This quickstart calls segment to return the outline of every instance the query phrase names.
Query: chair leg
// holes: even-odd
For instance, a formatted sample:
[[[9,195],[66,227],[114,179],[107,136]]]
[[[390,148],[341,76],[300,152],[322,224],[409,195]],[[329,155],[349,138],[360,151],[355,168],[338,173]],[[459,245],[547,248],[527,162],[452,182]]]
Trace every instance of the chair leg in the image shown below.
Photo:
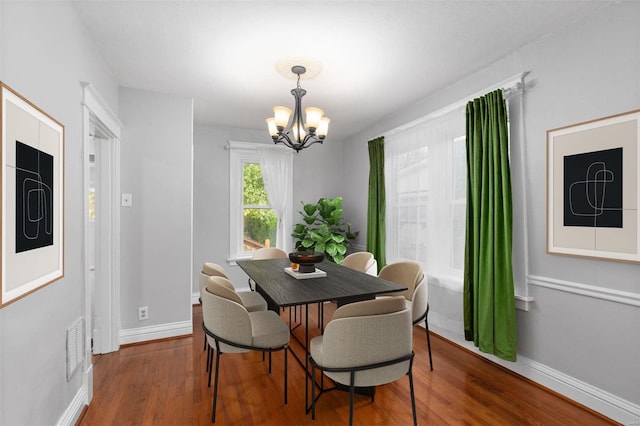
[[[412,370],[410,366],[408,376],[409,374],[410,392],[412,406],[413,420],[413,422],[414,426],[417,426],[417,417],[415,401],[414,388],[412,373]]]
[[[272,354],[273,353],[269,352],[269,357],[268,355],[269,361],[269,371],[268,369],[269,374],[271,374],[272,368]]]
[[[429,358],[430,366],[430,371],[433,371],[432,353],[431,350],[430,337],[428,323],[428,317],[429,307],[427,304],[427,312],[425,318],[425,325],[426,337],[427,341]]]
[[[354,399],[355,381],[355,372],[351,370],[350,377],[350,402],[349,421],[349,425],[352,426],[353,424]]]
[[[213,353],[214,351],[212,347],[209,347],[207,362],[208,374],[208,387],[211,387],[211,377],[212,371]]]
[[[315,382],[314,384],[315,378],[315,367],[313,363],[312,365],[311,382],[311,397],[312,399],[311,404],[312,420],[315,420]],[[307,406],[306,395],[306,391],[305,393],[305,411]],[[305,386],[307,386],[307,384],[308,376],[305,380]]]
[[[203,350],[206,350],[207,348],[207,336],[205,333],[204,338],[204,345]]]
[[[216,350],[216,369],[214,383],[213,403],[212,408],[212,423],[216,423],[215,422],[217,403],[217,396],[218,384],[219,370],[220,352]]]
[[[288,401],[287,397],[288,393],[288,378],[287,374],[288,368],[287,362],[288,363],[287,359],[288,357],[288,349],[289,348],[285,347],[284,352],[284,402],[286,405]]]

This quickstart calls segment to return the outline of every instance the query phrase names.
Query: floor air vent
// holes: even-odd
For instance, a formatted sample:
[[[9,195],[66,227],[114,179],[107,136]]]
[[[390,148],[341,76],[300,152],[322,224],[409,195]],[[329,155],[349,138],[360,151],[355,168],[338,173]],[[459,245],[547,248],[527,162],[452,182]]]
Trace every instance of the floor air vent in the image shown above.
[[[67,330],[67,336],[66,340],[67,346],[67,382],[71,379],[75,373],[82,364],[83,358],[84,320],[80,318],[69,328]]]

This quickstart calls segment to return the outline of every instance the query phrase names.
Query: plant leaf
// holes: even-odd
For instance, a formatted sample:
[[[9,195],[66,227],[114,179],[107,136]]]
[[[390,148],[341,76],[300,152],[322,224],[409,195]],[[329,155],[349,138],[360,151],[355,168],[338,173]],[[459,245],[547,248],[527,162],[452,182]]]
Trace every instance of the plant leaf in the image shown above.
[[[303,207],[304,210],[307,215],[311,216],[316,212],[317,208],[318,207],[314,204],[305,204]]]
[[[327,244],[325,248],[326,253],[333,257],[333,256],[337,254],[338,250],[337,251],[337,246],[335,243],[331,242],[332,243]]]

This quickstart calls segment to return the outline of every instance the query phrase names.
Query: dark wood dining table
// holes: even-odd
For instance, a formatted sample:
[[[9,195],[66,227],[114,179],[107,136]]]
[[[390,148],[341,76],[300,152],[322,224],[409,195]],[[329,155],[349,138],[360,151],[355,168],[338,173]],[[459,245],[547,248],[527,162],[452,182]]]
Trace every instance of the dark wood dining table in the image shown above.
[[[289,351],[309,375],[309,344],[308,313],[310,304],[320,303],[321,310],[324,302],[336,302],[338,306],[358,301],[373,299],[378,295],[404,291],[408,288],[398,284],[342,266],[326,260],[316,264],[316,268],[326,272],[326,277],[298,279],[284,272],[286,267],[290,267],[291,263],[288,259],[271,259],[267,260],[238,260],[237,263],[252,280],[256,283],[255,288],[266,300],[270,310],[280,313],[281,308],[287,307],[304,306],[305,310],[305,332],[304,340],[299,339],[292,332],[292,337],[300,344],[305,352],[303,361],[293,350]]]
[[[256,284],[256,289],[265,299],[271,309],[277,312],[283,307],[312,304],[320,302],[335,301],[339,306],[356,301],[372,299],[378,294],[400,292],[408,288],[325,260],[320,263],[316,264],[316,268],[326,272],[326,277],[303,279],[297,279],[285,273],[284,269],[292,264],[286,259],[271,259],[269,260],[240,260],[236,262]]]

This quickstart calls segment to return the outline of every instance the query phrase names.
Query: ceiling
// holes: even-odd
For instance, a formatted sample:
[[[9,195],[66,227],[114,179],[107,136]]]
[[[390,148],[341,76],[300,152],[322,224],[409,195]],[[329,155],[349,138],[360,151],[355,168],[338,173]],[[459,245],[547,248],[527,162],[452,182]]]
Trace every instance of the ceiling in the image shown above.
[[[272,1],[193,1],[148,1],[78,0],[73,3],[120,86],[172,94],[194,98],[195,125],[264,129],[267,138],[265,119],[271,115],[273,105],[293,106],[291,90],[296,83],[277,72],[276,63],[283,62],[321,63],[321,72],[314,78],[300,83],[308,91],[302,106],[319,106],[332,119],[328,139],[342,140],[397,109],[414,103],[461,78],[485,67],[527,44],[536,41],[602,7],[611,1],[499,1],[477,0],[455,1]]]

